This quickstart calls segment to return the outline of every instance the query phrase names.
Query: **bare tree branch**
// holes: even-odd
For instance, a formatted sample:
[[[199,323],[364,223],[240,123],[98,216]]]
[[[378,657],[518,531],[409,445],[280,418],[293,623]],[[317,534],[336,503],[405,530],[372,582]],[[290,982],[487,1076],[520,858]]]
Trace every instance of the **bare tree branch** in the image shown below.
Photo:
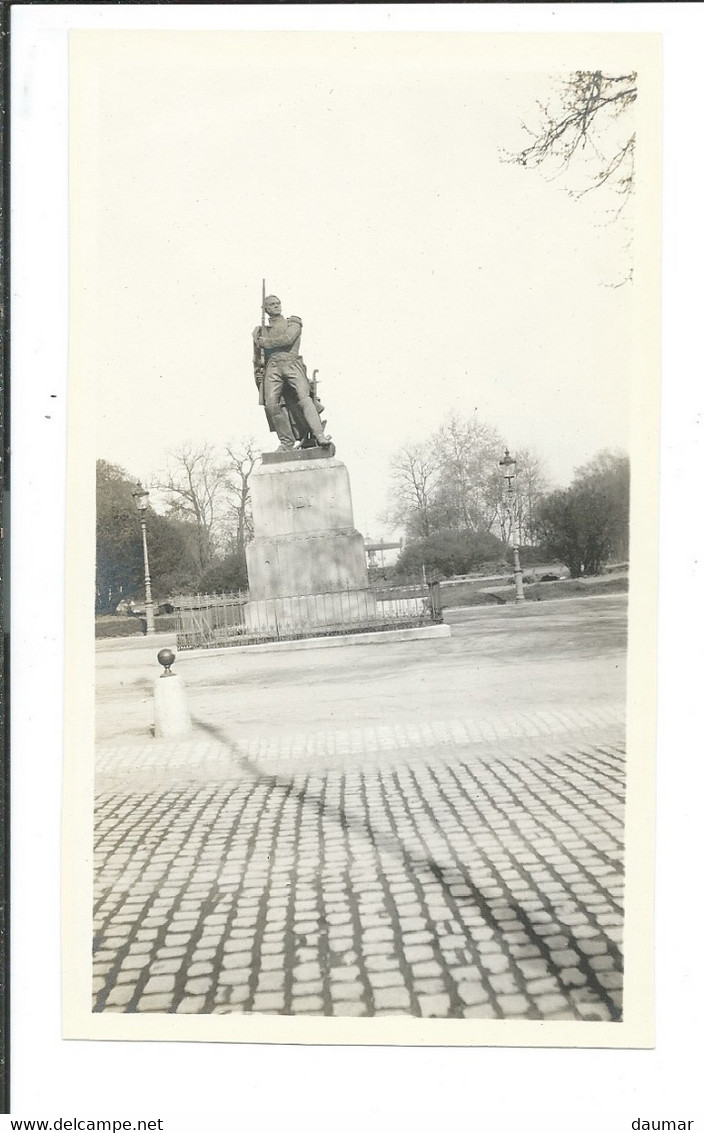
[[[596,172],[586,171],[590,183],[580,190],[568,189],[572,195],[579,196],[608,182],[620,193],[630,193],[634,186],[635,134],[631,131],[625,141],[608,138],[610,125],[623,115],[637,98],[636,72],[614,76],[598,71],[577,71],[562,87],[558,109],[554,110],[538,103],[543,122],[538,132],[522,126],[533,140],[519,152],[502,151],[503,159],[528,168],[556,165],[555,177],[563,174],[579,152],[596,159],[599,167]],[[597,145],[596,138],[614,152],[608,158]],[[617,176],[625,162],[625,169]]]
[[[538,103],[541,120],[540,128],[534,131],[522,123],[523,130],[533,140],[518,152],[501,151],[502,160],[530,169],[540,169],[549,181],[562,180],[569,195],[578,200],[595,190],[610,189],[617,206],[607,209],[607,223],[623,222],[626,208],[635,190],[635,158],[636,138],[629,111],[637,99],[637,74],[633,72],[610,76],[601,71],[576,71],[561,87],[555,109]],[[619,287],[631,280],[633,274],[630,227],[627,223],[625,247],[629,263],[620,282],[610,286]]]

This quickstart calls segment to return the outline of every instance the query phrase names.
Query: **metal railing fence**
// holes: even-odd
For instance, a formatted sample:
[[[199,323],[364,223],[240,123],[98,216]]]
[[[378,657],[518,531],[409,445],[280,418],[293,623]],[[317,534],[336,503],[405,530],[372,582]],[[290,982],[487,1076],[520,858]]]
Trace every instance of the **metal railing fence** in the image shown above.
[[[245,644],[415,627],[442,621],[438,586],[420,583],[412,586],[374,586],[364,590],[354,589],[255,600],[245,593],[184,595],[171,599],[177,614],[177,646],[182,650]]]

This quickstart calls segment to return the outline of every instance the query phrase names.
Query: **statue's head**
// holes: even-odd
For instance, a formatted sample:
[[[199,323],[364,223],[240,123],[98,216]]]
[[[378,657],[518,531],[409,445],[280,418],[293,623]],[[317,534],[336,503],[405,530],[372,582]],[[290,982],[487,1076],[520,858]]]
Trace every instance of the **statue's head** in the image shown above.
[[[281,315],[281,302],[279,298],[273,295],[265,297],[264,306],[266,313],[270,316]]]

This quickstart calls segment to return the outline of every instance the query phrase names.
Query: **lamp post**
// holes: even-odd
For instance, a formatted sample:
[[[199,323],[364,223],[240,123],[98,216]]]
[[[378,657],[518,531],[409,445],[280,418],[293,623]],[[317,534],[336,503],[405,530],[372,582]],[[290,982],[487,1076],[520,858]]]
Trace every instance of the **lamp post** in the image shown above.
[[[504,505],[509,516],[510,528],[514,562],[514,576],[516,592],[516,603],[521,603],[525,601],[523,589],[523,575],[519,555],[519,543],[517,525],[516,496],[515,488],[516,462],[506,448],[504,456],[499,462],[499,466],[502,470],[504,478]]]
[[[149,500],[149,492],[140,486],[132,493],[139,513],[142,535],[145,583],[145,607],[147,634],[155,634],[154,616],[149,567],[146,528],[146,516]]]

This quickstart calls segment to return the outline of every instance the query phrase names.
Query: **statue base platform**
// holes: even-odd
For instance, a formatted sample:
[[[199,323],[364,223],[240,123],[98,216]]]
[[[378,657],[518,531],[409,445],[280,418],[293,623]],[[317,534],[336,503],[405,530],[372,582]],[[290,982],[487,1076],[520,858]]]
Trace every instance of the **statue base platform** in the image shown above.
[[[334,445],[323,447],[315,445],[308,448],[302,448],[262,453],[262,466],[294,462],[298,464],[312,460],[329,459],[335,456]]]
[[[255,537],[246,549],[251,605],[273,599],[300,599],[303,595],[333,601],[333,596],[368,593],[364,603],[374,602],[369,586],[363,537],[354,527],[349,479],[345,465],[320,447],[265,454],[263,463],[250,478]]]

